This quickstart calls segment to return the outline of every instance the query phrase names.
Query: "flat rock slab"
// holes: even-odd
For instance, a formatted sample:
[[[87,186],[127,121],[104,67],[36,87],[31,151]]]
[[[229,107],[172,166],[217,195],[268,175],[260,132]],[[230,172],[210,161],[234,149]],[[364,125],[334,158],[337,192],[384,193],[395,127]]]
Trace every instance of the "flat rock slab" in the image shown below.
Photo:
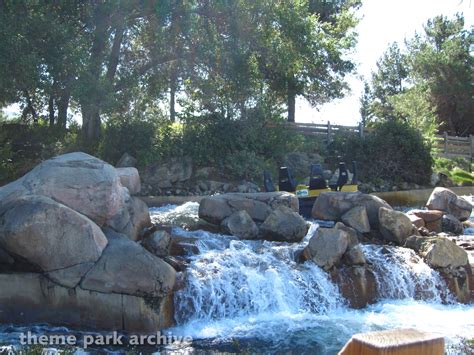
[[[363,333],[354,335],[339,354],[347,355],[364,354],[372,355],[379,354],[407,355],[411,354],[424,355],[444,355],[444,338],[441,336],[424,332],[414,329],[396,329],[392,330]]]

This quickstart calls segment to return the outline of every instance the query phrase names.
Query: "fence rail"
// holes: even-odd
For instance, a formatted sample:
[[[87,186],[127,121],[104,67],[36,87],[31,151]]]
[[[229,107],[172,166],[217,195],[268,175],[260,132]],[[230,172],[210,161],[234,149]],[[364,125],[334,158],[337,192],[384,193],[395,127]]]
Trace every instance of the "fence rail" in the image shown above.
[[[435,146],[434,155],[437,156],[449,158],[464,158],[473,162],[474,152],[474,134],[467,137],[450,136],[445,132],[444,134],[435,136]],[[357,126],[349,126],[337,125],[331,124],[329,120],[326,124],[306,123],[288,123],[288,125],[301,134],[308,136],[316,136],[325,137],[328,144],[332,142],[335,134],[356,134],[362,137],[371,133],[373,129],[365,127],[361,124]]]

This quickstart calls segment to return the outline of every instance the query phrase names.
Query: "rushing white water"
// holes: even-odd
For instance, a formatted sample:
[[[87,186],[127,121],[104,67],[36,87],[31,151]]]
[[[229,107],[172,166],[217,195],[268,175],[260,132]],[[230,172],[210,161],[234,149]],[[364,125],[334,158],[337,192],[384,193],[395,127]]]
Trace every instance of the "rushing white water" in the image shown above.
[[[442,334],[447,337],[448,345],[452,347],[462,338],[472,337],[474,333],[474,307],[454,303],[441,277],[410,249],[369,245],[362,247],[376,277],[379,302],[360,311],[348,308],[338,289],[325,272],[309,261],[303,264],[295,261],[297,255],[305,246],[318,226],[314,221],[306,238],[300,243],[292,244],[263,241],[241,241],[233,237],[200,231],[190,232],[177,227],[173,232],[185,236],[197,238],[198,253],[190,257],[190,265],[184,276],[183,287],[175,294],[176,317],[179,325],[170,330],[174,333],[192,336],[198,349],[238,350],[249,349],[260,351],[291,351],[311,353],[336,353],[354,333],[366,331],[406,327],[410,327]],[[163,209],[164,213],[173,208],[169,206]]]

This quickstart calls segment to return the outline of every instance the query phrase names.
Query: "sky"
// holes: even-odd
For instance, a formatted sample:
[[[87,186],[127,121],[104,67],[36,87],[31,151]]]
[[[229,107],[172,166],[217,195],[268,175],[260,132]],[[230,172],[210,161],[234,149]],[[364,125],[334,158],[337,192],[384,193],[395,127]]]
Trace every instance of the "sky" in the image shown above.
[[[421,33],[427,20],[441,14],[452,18],[458,12],[464,14],[466,26],[474,25],[474,0],[362,0],[363,6],[356,12],[361,20],[356,30],[359,34],[359,42],[354,52],[351,56],[357,65],[357,72],[347,79],[352,91],[346,97],[322,106],[319,111],[313,108],[303,99],[298,99],[296,109],[296,122],[304,122],[325,123],[330,120],[333,124],[351,125],[356,126],[360,120],[359,107],[359,98],[363,90],[363,78],[370,79],[371,74],[376,68],[376,63],[391,42],[397,41],[402,47],[405,38],[411,38],[417,32]]]
[[[391,42],[397,41],[402,45],[405,38],[411,38],[416,32],[423,32],[423,25],[429,19],[441,14],[451,17],[458,12],[464,14],[466,26],[474,26],[474,0],[362,0],[363,6],[356,12],[361,20],[356,30],[359,34],[358,44],[351,56],[357,65],[357,71],[347,79],[351,90],[343,99],[336,100],[317,109],[313,108],[302,98],[297,98],[296,111],[296,122],[304,122],[325,123],[330,120],[333,124],[351,125],[356,126],[360,120],[359,107],[359,98],[363,90],[363,79],[370,79],[371,72],[375,70],[376,63]],[[7,113],[13,114],[19,111],[18,105],[13,105],[3,110]]]

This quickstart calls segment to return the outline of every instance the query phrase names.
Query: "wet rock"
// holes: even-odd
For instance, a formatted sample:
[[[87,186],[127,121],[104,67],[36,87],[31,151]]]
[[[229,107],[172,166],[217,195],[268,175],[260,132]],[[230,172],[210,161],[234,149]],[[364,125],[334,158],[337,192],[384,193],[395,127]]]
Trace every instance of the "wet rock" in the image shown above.
[[[257,226],[248,213],[244,210],[240,210],[233,213],[228,217],[222,221],[221,225],[225,232],[231,235],[236,236],[241,239],[256,239],[258,235],[259,231]]]
[[[327,270],[329,270],[336,265],[340,263],[342,257],[348,248],[349,242],[349,238],[346,232],[334,228],[330,229],[323,228],[319,228],[310,240],[302,255],[305,260],[312,260],[317,265]]]
[[[27,196],[5,204],[0,210],[0,247],[14,257],[17,256],[32,265],[38,266],[42,271],[51,271],[68,268],[75,265],[93,262],[98,260],[107,244],[107,240],[100,228],[89,219],[67,207],[43,196]]]
[[[156,256],[160,257],[164,257],[170,254],[171,244],[171,238],[170,234],[165,231],[156,231],[144,239],[143,239],[142,243],[143,247]]]
[[[298,212],[299,208],[298,200],[295,195],[284,192],[273,192],[271,193],[249,193],[245,194],[237,193],[231,193],[213,196],[203,198],[199,207],[199,217],[212,224],[220,225],[222,221],[236,211],[245,210],[254,221],[263,222],[270,214],[274,210],[281,206],[285,206],[290,207],[293,211]]]
[[[468,253],[460,247],[454,242],[445,237],[430,237],[412,236],[407,239],[405,246],[414,250],[423,257],[426,263],[435,268],[457,268],[468,264]]]
[[[377,287],[375,275],[369,267],[365,266],[347,267],[341,267],[333,270],[331,274],[333,281],[337,284],[342,295],[348,301],[351,308],[360,309],[376,302],[377,300]]]
[[[382,207],[379,210],[380,232],[381,232],[385,240],[395,243],[399,245],[404,245],[407,238],[411,235],[413,230],[413,226],[410,220],[404,213],[390,209]]]
[[[348,265],[364,265],[366,262],[365,255],[360,245],[358,244],[348,249],[344,255],[344,262]]]
[[[347,226],[340,222],[339,222],[335,224],[334,228],[340,230],[341,230],[347,233],[349,243],[348,247],[351,248],[359,244],[359,238],[360,234],[354,229],[352,228]]]
[[[116,170],[120,180],[121,184],[129,190],[130,195],[135,195],[139,193],[141,189],[141,184],[139,174],[137,169],[133,167],[126,168],[117,168]]]
[[[436,187],[433,191],[427,202],[426,207],[430,210],[440,210],[452,215],[461,221],[467,220],[472,212],[472,205],[467,201],[461,197],[458,197],[455,193],[448,189],[443,187]]]
[[[451,293],[456,297],[457,301],[462,303],[467,304],[471,303],[474,299],[474,278],[472,273],[472,269],[470,265],[466,265],[453,269],[443,269],[439,270],[440,274],[446,282]]]
[[[142,333],[153,333],[160,329],[172,326],[174,322],[173,317],[173,310],[172,295],[168,295],[161,300],[146,299],[139,297],[122,294],[96,292],[88,290],[84,290],[79,287],[72,289],[60,286],[40,274],[30,273],[9,273],[0,275],[0,323],[9,323],[24,324],[30,327],[32,323],[45,323],[63,325],[82,329],[115,330]]]
[[[260,227],[259,232],[263,239],[274,241],[297,242],[301,241],[309,230],[306,221],[296,212],[285,206],[281,206],[272,212]]]
[[[366,233],[370,232],[370,225],[369,221],[365,207],[361,206],[358,206],[351,209],[347,212],[341,217],[342,222],[356,230],[361,233]]]
[[[451,215],[447,214],[442,217],[441,226],[442,224],[442,231],[444,232],[451,233],[455,235],[459,235],[463,234],[464,230],[463,225],[458,219]]]
[[[320,195],[314,204],[312,211],[312,217],[316,219],[340,221],[343,215],[353,208],[359,206],[365,207],[371,228],[377,229],[379,225],[379,217],[378,212],[381,207],[391,209],[389,204],[376,196],[364,194],[359,192],[354,193],[338,192],[327,192]]]

